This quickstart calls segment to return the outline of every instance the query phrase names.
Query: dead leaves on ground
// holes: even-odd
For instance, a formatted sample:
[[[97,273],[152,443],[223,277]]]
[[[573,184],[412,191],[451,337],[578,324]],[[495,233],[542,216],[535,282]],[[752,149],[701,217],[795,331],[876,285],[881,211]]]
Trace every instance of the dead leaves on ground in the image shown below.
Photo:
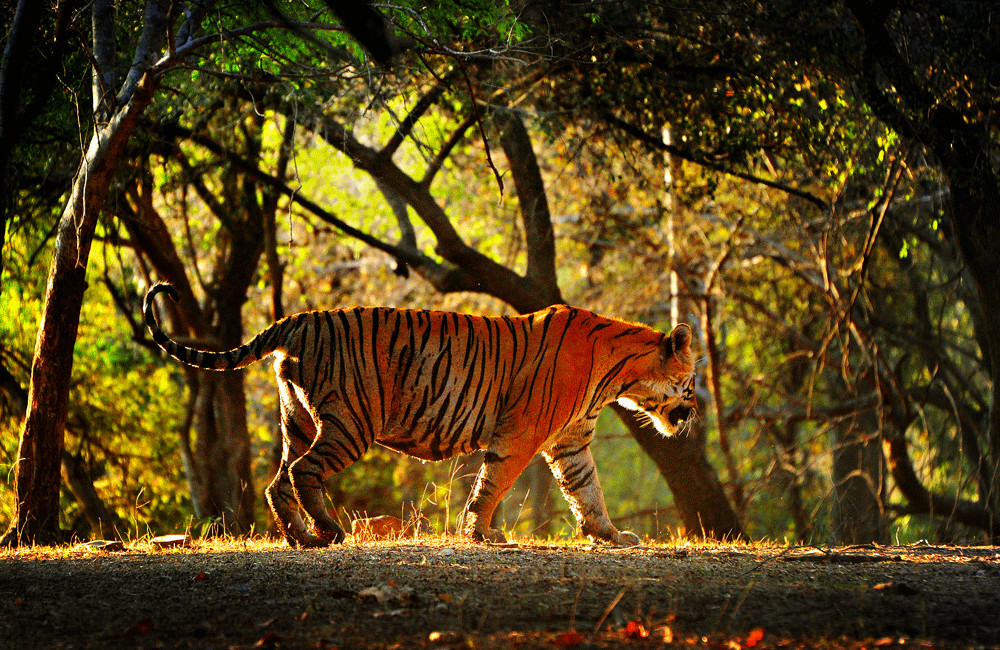
[[[643,645],[650,645],[694,646],[724,650],[739,650],[762,647],[765,634],[762,628],[754,628],[745,637],[727,638],[722,635],[708,637],[702,636],[691,636],[683,638],[676,636],[672,628],[666,624],[649,627],[637,620],[633,620],[618,629],[608,626],[604,634],[594,636],[594,641],[609,642],[633,641],[640,642],[646,641]],[[584,645],[588,638],[575,630],[558,634],[550,640],[550,645],[565,650],[576,648]]]

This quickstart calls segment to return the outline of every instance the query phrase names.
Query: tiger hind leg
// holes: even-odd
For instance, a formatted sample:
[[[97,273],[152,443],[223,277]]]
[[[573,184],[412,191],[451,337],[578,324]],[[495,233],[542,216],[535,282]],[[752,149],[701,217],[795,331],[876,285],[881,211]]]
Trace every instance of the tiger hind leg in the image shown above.
[[[293,386],[290,382],[279,380],[279,393],[281,409],[281,422],[283,451],[279,470],[265,491],[265,495],[277,525],[289,545],[307,547],[322,546],[326,543],[308,530],[292,485],[289,469],[290,465],[309,449],[317,433],[315,425],[309,412],[299,400]]]
[[[312,520],[315,534],[324,544],[341,543],[346,537],[345,531],[327,510],[324,497],[323,483],[334,474],[350,465],[364,454],[370,445],[371,441],[352,433],[333,412],[324,412],[319,415],[319,431],[308,450],[290,465],[289,472],[293,489],[298,502]]]
[[[312,534],[308,529],[301,515],[289,475],[287,464],[283,461],[280,469],[265,491],[266,498],[279,528],[290,546],[300,546],[307,547],[324,545],[320,538]]]
[[[464,533],[474,540],[498,543],[506,542],[506,538],[499,529],[490,528],[491,519],[498,504],[533,457],[533,453],[521,450],[513,451],[506,455],[490,450],[485,453],[483,465],[476,479],[466,510],[464,520]]]
[[[542,453],[581,528],[581,532],[592,541],[601,541],[618,546],[637,546],[640,541],[639,537],[630,531],[620,531],[612,524],[607,511],[603,493],[597,474],[597,470],[587,441],[572,440],[555,446]]]

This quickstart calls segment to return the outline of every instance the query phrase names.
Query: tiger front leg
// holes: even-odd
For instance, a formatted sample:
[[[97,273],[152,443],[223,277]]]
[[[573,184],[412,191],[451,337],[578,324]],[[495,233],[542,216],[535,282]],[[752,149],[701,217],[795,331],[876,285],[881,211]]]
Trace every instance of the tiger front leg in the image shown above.
[[[514,452],[509,455],[503,455],[491,450],[486,452],[483,465],[476,479],[465,515],[464,533],[474,540],[498,543],[506,543],[506,538],[499,529],[489,527],[497,505],[526,466],[534,453]]]
[[[637,546],[640,541],[639,537],[630,531],[620,531],[611,523],[606,507],[603,492],[598,478],[597,471],[589,446],[589,441],[575,441],[555,446],[543,454],[560,488],[581,528],[581,532],[594,542],[600,541],[618,546]]]

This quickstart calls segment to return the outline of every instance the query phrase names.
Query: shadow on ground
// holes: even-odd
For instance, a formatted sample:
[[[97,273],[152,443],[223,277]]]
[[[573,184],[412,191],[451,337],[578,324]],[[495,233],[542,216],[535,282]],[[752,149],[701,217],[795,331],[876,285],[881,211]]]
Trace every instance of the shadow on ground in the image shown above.
[[[451,538],[422,541],[363,543],[318,550],[293,550],[267,542],[204,542],[187,549],[162,551],[140,542],[121,552],[97,552],[78,549],[28,549],[0,554],[0,646],[7,648],[264,647],[544,647],[548,648],[685,645],[724,647],[856,647],[877,645],[1000,646],[1000,549],[976,547],[781,548],[754,546],[661,546],[626,549],[529,545],[475,546]]]

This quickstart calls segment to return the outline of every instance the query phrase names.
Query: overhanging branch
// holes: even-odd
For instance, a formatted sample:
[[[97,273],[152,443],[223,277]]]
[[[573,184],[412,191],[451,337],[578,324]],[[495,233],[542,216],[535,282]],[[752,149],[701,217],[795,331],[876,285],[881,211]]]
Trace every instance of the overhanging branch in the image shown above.
[[[666,144],[662,139],[647,132],[641,127],[626,121],[610,113],[605,113],[604,118],[608,123],[650,147],[662,151],[666,151],[672,155],[715,171],[778,190],[790,195],[806,200],[822,210],[829,208],[827,202],[811,193],[779,182],[767,179],[731,168],[695,155],[689,151],[670,144]]]

